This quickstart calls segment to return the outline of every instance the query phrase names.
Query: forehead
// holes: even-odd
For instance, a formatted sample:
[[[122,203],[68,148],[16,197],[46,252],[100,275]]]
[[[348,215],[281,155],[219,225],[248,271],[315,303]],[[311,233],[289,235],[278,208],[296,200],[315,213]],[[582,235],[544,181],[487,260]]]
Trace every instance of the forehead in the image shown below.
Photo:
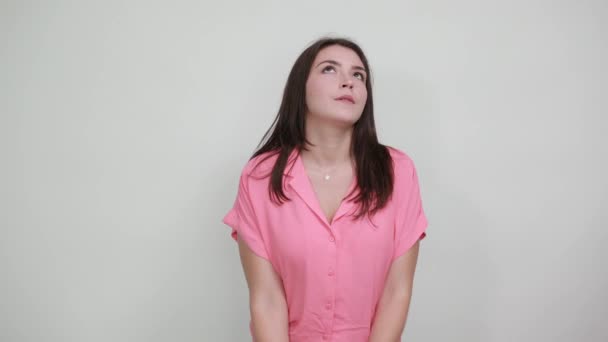
[[[350,65],[363,66],[363,64],[356,52],[348,48],[338,45],[331,45],[320,50],[315,59],[314,65],[326,60],[334,60],[342,64]]]

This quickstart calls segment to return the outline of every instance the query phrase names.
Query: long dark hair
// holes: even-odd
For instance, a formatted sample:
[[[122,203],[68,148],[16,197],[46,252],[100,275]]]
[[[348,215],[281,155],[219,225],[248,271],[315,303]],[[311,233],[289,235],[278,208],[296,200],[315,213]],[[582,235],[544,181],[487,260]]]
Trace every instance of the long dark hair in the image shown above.
[[[350,151],[355,161],[357,180],[357,186],[347,197],[351,196],[358,190],[357,196],[352,199],[359,204],[356,220],[367,214],[372,215],[385,206],[392,194],[394,179],[391,157],[387,147],[378,142],[373,113],[373,102],[371,82],[371,71],[366,58],[361,48],[354,42],[345,38],[323,37],[314,42],[302,52],[295,62],[290,72],[285,86],[281,104],[275,119],[260,142],[257,150],[250,159],[254,158],[267,152],[271,152],[262,161],[277,154],[277,159],[271,172],[271,178],[269,184],[269,195],[279,203],[290,199],[283,192],[283,174],[291,152],[296,148],[299,154],[303,148],[307,150],[305,144],[310,144],[305,135],[306,91],[306,84],[312,64],[320,50],[331,45],[339,45],[353,50],[359,57],[367,71],[366,85],[367,91],[367,100],[361,116],[354,126]]]

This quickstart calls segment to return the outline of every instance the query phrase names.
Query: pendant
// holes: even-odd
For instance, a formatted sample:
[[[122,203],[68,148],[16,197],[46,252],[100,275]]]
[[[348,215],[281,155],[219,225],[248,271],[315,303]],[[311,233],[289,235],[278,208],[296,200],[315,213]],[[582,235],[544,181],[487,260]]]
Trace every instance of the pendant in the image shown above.
[[[330,179],[330,175],[328,174],[327,175],[326,174],[324,178],[326,181]]]

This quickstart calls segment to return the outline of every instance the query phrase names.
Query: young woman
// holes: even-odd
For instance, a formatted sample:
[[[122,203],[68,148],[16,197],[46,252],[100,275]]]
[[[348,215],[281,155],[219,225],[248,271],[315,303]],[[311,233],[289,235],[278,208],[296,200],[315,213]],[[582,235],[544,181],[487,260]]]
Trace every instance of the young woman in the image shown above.
[[[426,236],[427,219],[423,210],[417,174],[413,161],[405,152],[379,143],[374,122],[370,67],[363,52],[357,44],[347,39],[323,38],[310,45],[297,59],[288,77],[278,115],[262,140],[266,140],[242,169],[235,203],[222,221],[232,228],[231,235],[238,244],[242,265],[249,290],[250,329],[254,342],[282,341],[389,342],[399,341],[407,318],[420,240]]]

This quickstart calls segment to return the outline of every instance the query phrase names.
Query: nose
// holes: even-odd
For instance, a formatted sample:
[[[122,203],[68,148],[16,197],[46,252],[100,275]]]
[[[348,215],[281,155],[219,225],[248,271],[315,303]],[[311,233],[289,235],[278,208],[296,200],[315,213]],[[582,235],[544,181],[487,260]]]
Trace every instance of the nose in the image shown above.
[[[347,87],[351,89],[353,88],[353,83],[352,79],[348,78],[346,78],[342,81],[341,86],[342,88]]]
[[[353,82],[352,77],[346,73],[341,71],[340,72],[340,87],[342,88],[347,87],[351,89],[352,89],[354,85]]]

